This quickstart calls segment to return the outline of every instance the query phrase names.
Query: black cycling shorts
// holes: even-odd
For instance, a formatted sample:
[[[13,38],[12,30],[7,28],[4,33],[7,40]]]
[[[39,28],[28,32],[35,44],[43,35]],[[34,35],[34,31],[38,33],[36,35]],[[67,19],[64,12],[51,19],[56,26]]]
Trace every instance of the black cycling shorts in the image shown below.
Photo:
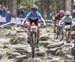
[[[71,25],[73,23],[69,22],[65,22],[65,25]]]

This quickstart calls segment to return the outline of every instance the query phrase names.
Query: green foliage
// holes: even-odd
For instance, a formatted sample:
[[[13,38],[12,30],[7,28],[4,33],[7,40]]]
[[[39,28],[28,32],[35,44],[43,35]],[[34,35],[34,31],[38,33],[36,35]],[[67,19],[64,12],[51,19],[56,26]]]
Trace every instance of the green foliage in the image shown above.
[[[29,7],[31,3],[30,1],[32,0],[21,0],[21,5],[23,5]]]

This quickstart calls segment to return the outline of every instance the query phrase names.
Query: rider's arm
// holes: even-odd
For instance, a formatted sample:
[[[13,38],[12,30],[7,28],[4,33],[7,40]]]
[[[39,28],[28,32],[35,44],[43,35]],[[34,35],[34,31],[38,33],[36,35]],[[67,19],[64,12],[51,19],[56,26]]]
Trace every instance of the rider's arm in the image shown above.
[[[40,13],[38,11],[37,13],[38,15],[40,20],[42,20],[44,25],[46,26],[46,23],[44,19]]]
[[[65,15],[60,21],[59,23],[62,24],[64,24]]]
[[[29,17],[31,13],[30,11],[23,20],[22,24],[24,24],[25,20],[26,22]]]

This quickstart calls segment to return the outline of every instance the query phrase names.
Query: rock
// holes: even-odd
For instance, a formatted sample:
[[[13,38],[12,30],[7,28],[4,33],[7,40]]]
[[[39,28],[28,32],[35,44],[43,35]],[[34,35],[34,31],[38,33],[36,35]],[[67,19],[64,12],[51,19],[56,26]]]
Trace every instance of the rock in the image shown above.
[[[35,58],[31,59],[28,59],[28,62],[42,62],[42,59],[40,58]]]
[[[4,62],[8,61],[8,56],[5,54],[4,54],[1,59],[0,62]]]
[[[15,30],[18,32],[23,32],[25,30],[21,29],[21,27],[15,27]]]
[[[62,48],[58,48],[55,54],[56,55],[60,56],[64,56],[65,54],[62,50]]]
[[[38,43],[42,46],[47,47],[48,44],[49,46],[50,41],[41,41]]]
[[[28,54],[26,53],[30,54],[31,52],[31,48],[29,44],[25,45],[26,44],[20,44],[10,45],[11,44],[5,46],[11,49],[15,49],[15,52],[19,52],[21,54],[26,54],[24,53]]]
[[[15,56],[19,56],[21,54],[17,52],[7,52],[8,59],[12,59],[17,57]]]
[[[74,60],[66,60],[63,62],[75,62]]]
[[[46,50],[47,54],[51,54],[55,55],[58,48],[50,48],[52,49],[48,49]]]
[[[18,52],[23,55],[25,54],[30,56],[31,54],[31,50],[26,49],[16,48],[16,52]]]
[[[52,62],[49,60],[45,60],[42,62]]]
[[[50,37],[44,36],[42,37],[40,37],[40,41],[47,41],[49,38]]]
[[[5,48],[5,44],[1,43],[0,44],[0,48]]]
[[[13,44],[17,44],[18,42],[17,38],[14,36],[12,37],[11,38],[10,43]]]
[[[54,42],[56,43],[49,44],[47,47],[48,49],[53,48],[60,47],[65,44],[63,43],[65,42]]]
[[[44,57],[45,55],[45,49],[42,45],[37,52],[36,50],[36,56],[39,57],[39,56]]]
[[[6,54],[7,50],[3,48],[0,48],[0,57]]]
[[[17,42],[21,44],[22,43],[26,43],[27,41],[27,34],[25,33],[20,33],[15,37],[17,38]]]
[[[40,40],[41,41],[46,41],[50,39],[49,36],[49,34],[47,33],[43,35],[41,33]]]
[[[66,54],[71,54],[71,50],[72,46],[70,45],[64,45],[62,48],[62,52]]]
[[[52,57],[54,58],[50,61],[53,62],[61,62],[62,59],[59,57]]]
[[[17,33],[17,31],[13,29],[9,30],[8,29],[7,33],[4,34],[7,36],[15,36]]]
[[[0,38],[0,43],[7,44],[5,43],[10,43],[11,38]]]
[[[24,59],[28,59],[29,58],[25,55],[21,55],[16,57],[17,61],[15,62],[23,62]]]
[[[51,54],[48,54],[47,59],[52,60],[52,58],[53,58]]]
[[[20,43],[20,44],[28,42],[27,41],[27,34],[25,33],[21,33],[16,36],[12,36],[11,39],[10,43],[13,44],[15,44]]]
[[[6,60],[0,61],[1,62],[15,62],[15,59],[8,59]]]
[[[27,55],[20,55],[15,57],[18,59],[23,58],[24,59],[28,59]]]
[[[74,59],[73,58],[73,56],[71,55],[65,55],[65,59],[70,60]]]

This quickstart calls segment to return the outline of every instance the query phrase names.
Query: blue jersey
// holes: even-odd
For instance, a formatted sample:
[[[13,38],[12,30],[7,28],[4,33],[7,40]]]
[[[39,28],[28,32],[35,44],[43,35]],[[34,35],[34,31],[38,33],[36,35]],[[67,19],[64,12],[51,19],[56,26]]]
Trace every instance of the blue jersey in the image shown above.
[[[27,15],[24,20],[27,21],[28,21],[29,18],[33,17],[37,17],[39,20],[44,21],[44,20],[40,13],[37,11],[33,14],[31,10]]]

